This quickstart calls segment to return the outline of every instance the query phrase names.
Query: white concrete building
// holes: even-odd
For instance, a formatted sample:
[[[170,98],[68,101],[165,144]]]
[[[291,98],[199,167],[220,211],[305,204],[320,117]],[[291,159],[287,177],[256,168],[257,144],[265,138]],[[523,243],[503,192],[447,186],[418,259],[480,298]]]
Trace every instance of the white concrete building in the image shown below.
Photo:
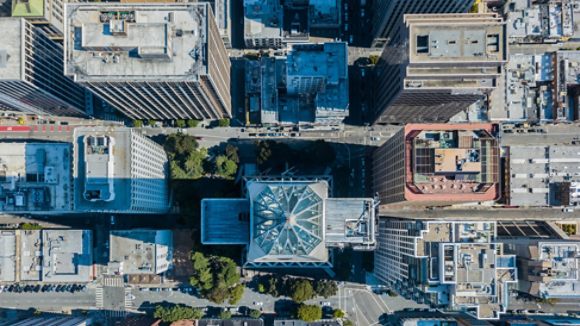
[[[168,211],[170,207],[169,199],[168,176],[168,159],[163,147],[147,138],[138,131],[134,129],[122,127],[99,127],[95,128],[81,127],[75,129],[74,156],[74,211],[87,212],[149,213],[163,213]]]

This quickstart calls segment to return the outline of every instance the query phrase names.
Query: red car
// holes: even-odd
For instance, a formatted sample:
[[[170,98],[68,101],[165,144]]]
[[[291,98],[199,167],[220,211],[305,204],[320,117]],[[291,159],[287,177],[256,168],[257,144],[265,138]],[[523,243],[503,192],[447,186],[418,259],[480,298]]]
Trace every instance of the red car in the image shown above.
[[[196,137],[196,140],[204,140],[204,137],[203,137],[199,136],[201,137]]]

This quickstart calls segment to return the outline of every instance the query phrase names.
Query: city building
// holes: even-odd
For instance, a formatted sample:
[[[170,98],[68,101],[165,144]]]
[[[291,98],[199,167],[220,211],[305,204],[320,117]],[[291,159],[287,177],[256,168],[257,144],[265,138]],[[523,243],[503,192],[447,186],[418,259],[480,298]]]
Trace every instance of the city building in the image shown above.
[[[545,146],[510,146],[508,150],[507,168],[509,168],[509,175],[506,175],[509,187],[506,198],[506,204],[516,206],[577,206],[580,202],[580,146],[565,146],[547,145]]]
[[[500,315],[505,312],[509,299],[508,283],[517,283],[516,257],[512,255],[503,255],[502,246],[496,242],[496,221],[447,221],[403,220],[380,218],[378,230],[379,248],[375,254],[375,275],[383,282],[404,297],[443,311],[460,311],[478,319],[499,319]]]
[[[283,8],[279,0],[244,0],[244,39],[246,48],[282,48]]]
[[[508,60],[506,24],[496,13],[482,14],[445,14],[405,15],[394,39],[394,44],[385,48],[375,68],[375,104],[373,124],[379,124],[435,122],[446,122],[456,114],[465,110],[473,103],[483,98],[496,88],[498,79],[503,76],[503,67]]]
[[[194,3],[163,3],[68,3],[65,9],[65,58],[64,71],[66,75],[73,76],[76,83],[83,85],[130,118],[168,119],[185,118],[206,119],[231,118],[230,79],[230,62],[209,4],[204,2]]]
[[[93,278],[93,263],[92,230],[62,230],[50,229],[48,230],[3,230],[0,236],[0,242],[4,245],[0,251],[0,281],[13,282],[90,282]]]
[[[373,39],[372,48],[383,48],[388,44],[390,39],[396,31],[400,22],[405,14],[422,14],[459,13],[467,13],[471,7],[476,1],[474,0],[393,0],[389,1],[372,1],[372,11],[374,14],[372,17],[372,31]]]
[[[90,113],[91,109],[87,107],[87,96],[86,89],[80,85],[76,85],[71,78],[63,75],[63,48],[23,18],[1,18],[0,23],[0,30],[4,31],[2,44],[0,46],[0,105],[9,107],[13,110],[40,116],[48,116],[55,115],[60,116],[85,117],[87,112]]]
[[[263,326],[264,322],[262,318],[257,319],[232,317],[232,319],[222,319],[204,318],[196,321],[198,326]]]
[[[505,239],[500,241],[504,244],[504,252],[517,256],[518,280],[517,290],[539,298],[579,298],[580,294],[575,287],[580,285],[580,242],[533,237],[519,237],[515,239]]]
[[[580,98],[580,51],[557,51],[555,55],[556,72],[554,78],[554,88],[556,93],[555,106],[555,119],[561,120],[572,121],[580,119],[580,110],[578,102]]]
[[[73,157],[75,163],[73,169],[74,189],[74,210],[78,212],[142,213],[164,213],[170,210],[170,193],[168,185],[168,159],[163,147],[146,137],[134,128],[118,127],[79,127],[74,130]]]
[[[348,57],[348,44],[344,42],[326,43],[320,44],[303,44],[290,46],[286,58],[274,57],[265,57],[260,60],[246,60],[246,95],[249,99],[249,119],[248,124],[257,124],[273,126],[298,125],[302,128],[311,128],[315,126],[340,126],[349,114]]]
[[[170,230],[140,230],[136,229],[127,231],[110,231],[110,247],[108,269],[108,274],[120,275],[143,274],[162,274],[173,268],[173,232]]]
[[[525,54],[511,55],[505,69],[505,75],[498,80],[498,90],[491,95],[489,118],[492,121],[515,122],[523,122],[537,119],[546,123],[563,117],[555,117],[555,96],[553,84],[554,77],[553,54],[548,53],[539,55],[529,55]],[[497,92],[501,89],[503,93]]]
[[[50,38],[54,40],[62,41],[63,37],[63,20],[64,4],[67,0],[16,0],[12,2],[12,8],[11,17],[24,18],[30,23],[40,30]]]
[[[231,50],[232,46],[231,36],[232,34],[231,29],[232,25],[231,16],[231,4],[232,0],[211,0],[212,10],[214,14],[219,31],[220,34],[225,47]]]
[[[342,323],[337,319],[322,319],[311,322],[306,322],[301,320],[295,319],[275,319],[273,325],[276,326],[332,326],[342,326]]]
[[[499,132],[499,126],[494,124],[409,124],[399,131],[373,153],[373,169],[374,191],[378,193],[381,205],[426,206],[439,206],[470,202],[496,201],[500,196],[499,181],[499,149],[498,140],[493,136]]]
[[[58,317],[33,317],[22,320],[16,322],[11,326],[89,326],[94,325],[92,317],[78,317],[74,316],[66,317]]]
[[[244,0],[244,39],[246,48],[255,48],[276,49],[281,48],[285,45],[293,43],[309,43],[309,12],[310,8],[307,1],[285,1],[283,6],[280,0]],[[325,10],[320,6],[315,6],[320,10]]]
[[[342,20],[341,17],[341,2],[338,0],[309,0],[309,13],[310,27],[311,29],[318,28],[340,28]]]
[[[512,0],[505,8],[508,25],[508,31],[510,43],[553,43],[566,41],[574,35],[574,5],[572,0],[561,0],[545,2],[524,0]]]
[[[370,198],[331,198],[332,177],[326,176],[299,177],[295,178],[286,176],[274,177],[249,176],[244,178],[243,192],[245,199],[203,199],[201,211],[202,229],[201,240],[203,244],[234,244],[245,245],[244,265],[249,268],[294,267],[332,267],[332,256],[329,248],[351,248],[355,250],[375,250],[375,213],[374,200]]]
[[[402,318],[398,321],[400,326],[477,326],[475,325],[484,326],[492,326],[492,324],[485,321],[480,320],[468,319],[464,319],[459,317],[455,318],[448,317],[434,318],[417,318],[410,317],[406,318]]]
[[[71,211],[73,201],[71,172],[72,168],[71,153],[71,145],[67,143],[0,143],[0,212],[15,213],[62,213]]]

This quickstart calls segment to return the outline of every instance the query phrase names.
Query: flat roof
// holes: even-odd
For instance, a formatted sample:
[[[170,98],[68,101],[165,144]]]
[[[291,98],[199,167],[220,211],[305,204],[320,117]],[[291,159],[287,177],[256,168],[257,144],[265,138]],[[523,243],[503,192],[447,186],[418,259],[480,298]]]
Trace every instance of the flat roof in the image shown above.
[[[282,38],[282,29],[283,11],[279,0],[244,0],[244,38],[254,38],[259,39],[263,38],[267,39],[272,38]]]
[[[119,80],[140,81],[157,80],[161,77],[169,81],[196,81],[199,74],[207,74],[206,57],[207,53],[208,23],[206,18],[208,3],[141,3],[137,4],[127,3],[108,3],[90,4],[68,3],[65,12],[65,74],[74,75],[76,81],[112,81]]]
[[[509,146],[510,176],[509,180],[510,184],[510,204],[520,206],[539,206],[562,205],[562,195],[558,193],[558,189],[557,185],[567,183],[580,181],[580,146]]]
[[[43,257],[42,246],[42,230],[24,230],[19,233],[19,261],[20,281],[42,281],[43,277],[43,268],[42,261]]]
[[[15,231],[10,231],[2,230],[0,233],[0,281],[9,282],[14,282],[16,279],[16,261],[17,257],[16,246],[16,236]]]
[[[173,232],[170,230],[132,230],[128,231],[110,231],[110,263],[121,263],[110,265],[120,269],[111,272],[116,272],[120,274],[159,274],[165,272],[173,267]]]
[[[25,27],[25,22],[24,18],[2,18],[0,21],[0,28],[3,32],[2,42],[0,44],[0,80],[23,80],[25,75],[24,68],[24,38],[23,31]]]
[[[250,223],[249,219],[250,209],[250,201],[244,198],[238,199],[209,199],[207,198],[202,200],[201,210],[202,232],[202,242],[205,244],[248,244],[250,236]]]
[[[539,242],[537,248],[539,257],[537,260],[544,262],[549,262],[550,273],[549,281],[539,283],[539,294],[543,296],[552,297],[578,297],[580,294],[576,287],[580,288],[580,242]]]
[[[417,14],[415,15],[405,15],[404,20],[409,28],[410,56],[410,63],[424,62],[428,63],[457,62],[507,62],[506,24],[496,14],[438,14],[426,15]]]
[[[91,280],[93,276],[93,248],[92,231],[88,230],[43,230],[43,282],[87,282]]]
[[[374,248],[375,242],[375,231],[374,200],[369,198],[337,198],[335,199],[328,199],[324,202],[325,218],[325,241],[328,246],[347,244],[358,245],[365,245],[370,248]]]
[[[0,211],[11,212],[11,211],[42,212],[52,211],[67,212],[71,210],[71,176],[70,172],[71,166],[71,146],[67,143],[0,143],[0,159],[2,163],[0,170],[0,186],[2,190],[0,194]]]

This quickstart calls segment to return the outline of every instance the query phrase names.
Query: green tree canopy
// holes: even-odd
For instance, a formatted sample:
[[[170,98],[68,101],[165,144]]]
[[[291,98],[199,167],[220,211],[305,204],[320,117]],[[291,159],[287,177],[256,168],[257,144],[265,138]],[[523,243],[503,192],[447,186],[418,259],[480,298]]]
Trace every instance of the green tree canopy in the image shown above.
[[[199,123],[199,121],[194,119],[189,119],[187,122],[187,126],[191,128],[197,127]]]
[[[338,318],[343,318],[345,314],[342,310],[338,309],[335,309],[333,312],[333,317]]]
[[[239,284],[234,287],[230,289],[230,295],[229,304],[234,305],[236,305],[243,296],[245,288],[245,284]]]
[[[143,126],[143,122],[142,120],[134,119],[136,120],[132,120],[132,126],[135,127],[141,127]]]
[[[237,169],[237,164],[233,161],[229,159],[225,156],[218,156],[216,159],[216,165],[217,173],[220,175],[224,176],[228,176],[236,173]]]
[[[171,154],[178,155],[186,155],[190,153],[200,147],[197,141],[194,136],[184,134],[180,133],[168,135],[163,145],[165,151]]]
[[[277,276],[273,275],[271,275],[268,280],[268,294],[272,295],[274,297],[279,297],[281,294],[281,288],[283,287],[283,283]]]
[[[353,326],[353,323],[349,320],[344,320],[343,322],[343,326]]]
[[[290,289],[290,295],[294,302],[300,303],[313,298],[313,294],[314,294],[312,286],[309,280],[301,279],[302,280],[297,280],[292,283]]]
[[[193,261],[194,272],[190,279],[190,284],[204,290],[208,290],[212,288],[213,284],[213,276],[210,270],[210,264],[208,259],[200,252],[194,252],[191,257],[192,263]]]
[[[258,310],[254,309],[250,309],[249,313],[249,317],[252,318],[257,319],[261,317],[261,312]]]
[[[261,294],[262,293],[266,290],[265,289],[264,285],[260,283],[259,285],[258,283],[258,290]]]
[[[232,313],[229,311],[221,310],[218,315],[218,318],[221,319],[230,319],[232,317]]]
[[[214,287],[212,291],[208,293],[207,294],[207,299],[212,302],[217,304],[221,304],[225,302],[225,300],[229,298],[230,293],[228,289],[224,288],[216,287]]]
[[[297,315],[300,320],[307,322],[312,322],[318,320],[322,318],[322,310],[320,306],[314,305],[302,305],[298,307]]]
[[[149,119],[148,121],[148,125],[151,126],[152,126],[156,124],[156,120],[154,119]]]
[[[176,127],[180,128],[184,128],[186,125],[186,124],[185,120],[181,119],[177,119],[175,123]]]
[[[230,125],[230,119],[225,118],[223,119],[219,119],[218,122],[218,126],[221,127],[226,127]]]
[[[200,319],[203,317],[203,313],[201,310],[189,307],[182,306],[176,305],[172,307],[165,308],[158,305],[155,310],[154,315],[155,318],[161,318],[163,322],[174,322],[179,321],[185,319]]]
[[[240,161],[238,151],[239,151],[238,147],[230,144],[228,144],[225,149],[224,152],[225,156],[229,159],[236,163],[236,164],[240,163]]]
[[[319,296],[323,296],[324,298],[328,298],[335,295],[338,291],[338,287],[335,281],[328,281],[318,280],[315,284],[315,291]]]

